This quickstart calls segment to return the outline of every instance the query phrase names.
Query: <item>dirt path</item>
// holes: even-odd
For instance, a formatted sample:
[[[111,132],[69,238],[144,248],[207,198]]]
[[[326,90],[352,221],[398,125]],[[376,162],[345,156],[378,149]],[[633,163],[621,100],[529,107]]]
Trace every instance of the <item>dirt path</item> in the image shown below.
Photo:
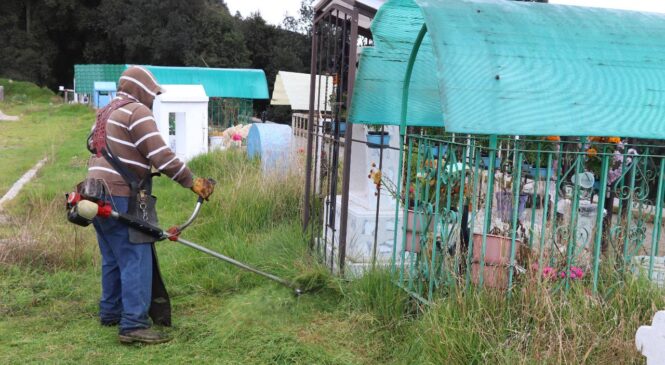
[[[2,224],[3,220],[6,220],[6,216],[4,219],[2,213],[4,204],[11,200],[15,198],[23,187],[35,177],[37,173],[43,166],[46,162],[48,158],[42,158],[33,168],[28,171],[18,180],[17,180],[2,198],[0,198],[0,224]]]
[[[4,114],[0,109],[0,121],[19,121],[20,118],[17,116],[11,116]]]

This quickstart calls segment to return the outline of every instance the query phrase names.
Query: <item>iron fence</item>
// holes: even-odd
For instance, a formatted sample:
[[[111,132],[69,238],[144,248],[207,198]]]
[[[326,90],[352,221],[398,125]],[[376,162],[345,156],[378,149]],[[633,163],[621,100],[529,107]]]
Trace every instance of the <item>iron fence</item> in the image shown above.
[[[549,138],[427,136],[410,134],[404,139],[401,155],[402,172],[396,181],[388,181],[375,171],[371,177],[377,180],[377,189],[387,189],[401,202],[396,209],[394,249],[391,266],[398,284],[419,300],[427,302],[458,285],[512,290],[520,281],[530,277],[552,281],[555,288],[568,289],[573,282],[588,283],[595,291],[602,279],[601,269],[628,271],[638,261],[645,266],[646,274],[653,279],[658,255],[662,253],[663,205],[663,177],[665,173],[665,155],[655,154],[656,145],[621,142],[618,138]]]

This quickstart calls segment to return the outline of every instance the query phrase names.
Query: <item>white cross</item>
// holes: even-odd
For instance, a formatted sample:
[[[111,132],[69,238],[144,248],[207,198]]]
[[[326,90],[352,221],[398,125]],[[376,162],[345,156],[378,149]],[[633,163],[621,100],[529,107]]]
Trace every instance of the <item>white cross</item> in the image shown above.
[[[665,311],[658,311],[655,315],[651,326],[641,326],[637,331],[635,341],[637,348],[647,359],[647,365],[665,364]]]

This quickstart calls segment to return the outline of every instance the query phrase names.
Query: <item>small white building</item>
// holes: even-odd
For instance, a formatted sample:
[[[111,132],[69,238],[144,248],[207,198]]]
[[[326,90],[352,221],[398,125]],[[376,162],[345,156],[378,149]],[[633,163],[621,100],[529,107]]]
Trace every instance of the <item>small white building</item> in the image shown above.
[[[200,154],[208,152],[208,105],[209,99],[202,85],[162,85],[165,90],[163,94],[157,96],[154,102],[153,111],[157,125],[164,139],[180,159],[186,161]]]
[[[310,74],[281,71],[279,71],[276,77],[271,101],[271,105],[289,105],[293,111],[308,111],[310,99],[310,86],[311,78]],[[327,76],[317,75],[315,78],[316,85],[315,90],[319,91],[319,83],[323,91],[324,95],[316,94],[315,109],[321,112],[331,112],[330,96],[333,92],[333,76]]]

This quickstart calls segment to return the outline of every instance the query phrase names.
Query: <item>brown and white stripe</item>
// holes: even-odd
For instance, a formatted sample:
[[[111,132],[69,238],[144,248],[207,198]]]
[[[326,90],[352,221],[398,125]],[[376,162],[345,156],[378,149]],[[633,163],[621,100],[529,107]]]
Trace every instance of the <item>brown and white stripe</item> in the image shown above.
[[[111,115],[106,124],[108,145],[112,153],[128,166],[135,174],[141,178],[145,177],[154,168],[187,188],[191,188],[193,181],[192,173],[165,143],[158,130],[156,122],[152,114],[151,109],[155,96],[162,92],[153,75],[143,67],[134,66],[127,69],[120,78],[117,97],[135,101],[116,110]],[[88,178],[104,179],[113,196],[129,196],[130,190],[120,174],[102,157],[93,156],[89,159]]]

